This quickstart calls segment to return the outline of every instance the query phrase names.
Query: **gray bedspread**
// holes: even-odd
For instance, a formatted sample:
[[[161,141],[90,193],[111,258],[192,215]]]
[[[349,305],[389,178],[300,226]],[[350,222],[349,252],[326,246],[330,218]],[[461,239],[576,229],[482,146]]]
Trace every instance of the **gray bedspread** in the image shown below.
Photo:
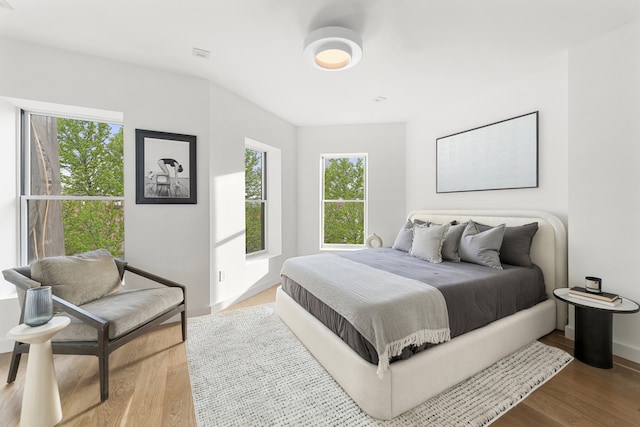
[[[380,248],[339,254],[341,256],[360,263],[408,278],[421,281],[439,289],[446,301],[451,338],[478,328],[523,309],[529,308],[546,299],[543,276],[541,271],[536,265],[532,268],[516,267],[504,264],[502,270],[466,263],[443,262],[437,265],[409,256],[404,252],[386,248]],[[373,345],[369,342],[348,322],[334,310],[324,304],[301,284],[283,275],[282,289],[336,334],[362,357],[371,363],[378,364],[378,355]],[[407,346],[401,355],[391,360],[408,358],[414,353],[429,347],[431,344]]]
[[[446,304],[443,296],[439,290],[421,281],[397,275],[341,256],[330,254],[322,254],[287,259],[282,268],[282,275],[304,284],[305,288],[342,316],[368,341],[373,344],[378,355],[378,376],[382,377],[387,368],[391,357],[399,356],[406,346],[428,343],[441,343],[450,339],[449,323]]]

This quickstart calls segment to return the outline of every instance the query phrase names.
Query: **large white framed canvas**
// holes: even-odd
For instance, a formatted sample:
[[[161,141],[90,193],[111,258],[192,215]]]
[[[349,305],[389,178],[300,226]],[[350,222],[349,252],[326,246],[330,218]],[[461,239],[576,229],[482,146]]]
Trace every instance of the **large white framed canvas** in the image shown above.
[[[538,113],[537,111],[436,139],[436,192],[441,193],[526,188],[538,188]]]

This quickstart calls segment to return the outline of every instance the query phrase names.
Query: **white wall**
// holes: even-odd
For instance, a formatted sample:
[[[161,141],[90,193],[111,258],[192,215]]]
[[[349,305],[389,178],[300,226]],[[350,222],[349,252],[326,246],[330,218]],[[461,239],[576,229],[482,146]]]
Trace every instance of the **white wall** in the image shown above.
[[[7,159],[14,159],[17,155],[16,130],[17,123],[14,106],[0,99],[0,151],[6,160],[4,167],[0,169],[0,229],[0,236],[2,236],[2,243],[0,247],[0,271],[16,266],[18,262],[17,241],[18,236],[16,226],[18,219],[18,211],[16,207],[16,194],[18,187],[17,172],[15,166]],[[0,278],[0,352],[12,350],[13,342],[5,339],[7,332],[18,323],[19,309],[16,297],[15,287]]]
[[[18,236],[16,225],[19,218],[19,214],[16,208],[16,196],[18,189],[18,179],[16,167],[11,162],[6,161],[4,166],[0,170],[0,225],[0,234],[2,238],[2,245],[0,245],[0,271],[17,265],[18,259],[17,244]],[[18,154],[17,147],[16,132],[18,124],[16,116],[16,108],[6,100],[0,99],[0,149],[4,159],[16,159]],[[5,298],[11,298],[15,296],[15,287],[0,279],[0,305]]]
[[[121,112],[124,118],[125,140],[125,258],[132,264],[185,284],[188,289],[188,311],[190,315],[207,313],[227,305],[241,297],[277,283],[283,258],[295,255],[296,187],[295,128],[243,99],[205,80],[0,38],[0,98],[5,98],[0,104],[0,147],[9,167],[2,170],[5,183],[0,189],[0,214],[3,239],[0,249],[3,265],[9,267],[17,264],[17,195],[16,108],[5,99],[12,99],[14,104],[27,100],[77,107]],[[197,205],[135,205],[135,132],[136,128],[197,135]],[[280,256],[244,262],[244,154],[245,136],[281,149],[282,203],[284,231]],[[12,299],[0,302],[0,336],[17,323],[17,303]],[[226,282],[218,283],[218,271],[223,267],[226,271]],[[8,351],[11,343],[0,340],[0,351]]]
[[[528,209],[548,211],[559,217],[566,225],[568,205],[567,162],[568,157],[567,122],[567,54],[561,54],[519,79],[445,107],[437,114],[420,117],[407,123],[406,179],[407,195],[407,211],[418,209]],[[436,194],[436,139],[445,136],[534,111],[539,111],[539,187],[531,189],[486,191]]]
[[[297,220],[296,211],[296,132],[293,126],[219,86],[211,85],[210,112],[211,133],[210,168],[211,189],[215,197],[211,202],[212,237],[210,250],[212,255],[211,276],[211,304],[216,309],[226,307],[241,297],[250,295],[279,283],[281,267],[284,259],[296,255],[296,242],[295,233]],[[282,218],[270,218],[278,222],[282,232],[282,254],[277,253],[247,259],[245,255],[244,210],[244,159],[245,137],[281,150],[280,166],[276,164],[267,155],[267,170],[279,166],[281,173],[280,201],[277,197],[277,183],[267,182],[269,203],[281,203]],[[219,270],[225,271],[225,281],[219,281]]]
[[[640,216],[640,106],[640,22],[630,25],[575,47],[569,51],[569,133],[570,137],[569,180],[569,277],[572,284],[581,285],[587,275],[602,277],[604,290],[621,294],[640,302],[640,283],[636,267],[640,253],[637,245],[640,240],[640,229],[636,224]],[[614,353],[640,363],[640,314],[616,314],[614,318]]]
[[[298,234],[297,246],[299,255],[318,253],[320,245],[320,154],[351,153],[368,153],[368,232],[378,234],[383,240],[385,246],[390,246],[398,231],[406,220],[404,183],[405,157],[405,124],[304,127],[298,128]]]
[[[167,73],[25,43],[0,39],[0,55],[2,62],[0,69],[0,96],[122,112],[124,116],[125,196],[125,246],[126,258],[130,263],[183,283],[189,287],[188,304],[193,311],[207,308],[209,297],[209,184],[207,178],[209,171],[208,81]],[[135,205],[135,128],[149,129],[197,135],[198,141],[198,205]],[[18,251],[14,241],[3,239],[2,245],[5,251]],[[17,211],[16,188],[12,187],[14,207]],[[14,139],[0,141],[1,145],[16,144]],[[17,165],[18,159],[14,157],[7,164]],[[181,244],[174,244],[177,236]]]
[[[638,22],[574,47],[521,79],[443,109],[442,113],[413,120],[407,124],[407,210],[426,208],[535,209],[548,211],[556,215],[567,225],[569,253],[569,285],[581,285],[588,274],[603,277],[604,288],[640,302],[640,291],[633,266],[639,254],[634,245],[640,238],[640,231],[632,225],[640,215],[640,170],[637,166],[640,152],[640,25]],[[539,156],[539,189],[530,189],[440,194],[435,193],[435,138],[536,110],[540,111]],[[640,314],[614,315],[614,353],[640,363]],[[566,332],[570,338],[573,333],[573,316]]]
[[[205,309],[209,296],[209,253],[208,249],[209,187],[207,178],[209,171],[208,153],[209,131],[208,121],[209,111],[208,97],[209,85],[205,80],[173,74],[30,44],[2,39],[0,43],[0,55],[3,59],[0,75],[0,96],[39,101],[73,106],[122,112],[124,117],[125,197],[125,257],[130,263],[185,284],[189,287],[188,304],[192,310]],[[198,137],[198,205],[135,205],[135,132],[136,128],[191,134]],[[3,240],[3,245],[11,244]]]

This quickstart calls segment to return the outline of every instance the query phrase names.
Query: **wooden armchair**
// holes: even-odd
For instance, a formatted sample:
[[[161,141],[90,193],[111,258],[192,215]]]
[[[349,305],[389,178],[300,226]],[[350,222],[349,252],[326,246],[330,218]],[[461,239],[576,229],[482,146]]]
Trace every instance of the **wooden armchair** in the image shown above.
[[[182,341],[186,340],[186,289],[183,285],[131,266],[125,262],[114,258],[104,249],[74,256],[45,258],[26,266],[3,270],[4,278],[17,287],[19,303],[21,307],[20,323],[23,323],[25,294],[27,289],[44,285],[52,286],[54,310],[57,316],[68,316],[71,320],[71,324],[52,338],[52,349],[54,354],[94,355],[98,357],[101,401],[108,399],[109,388],[108,371],[109,355],[115,350],[163,322],[180,313],[182,330]],[[162,286],[122,291],[122,281],[127,271],[150,280]],[[11,383],[15,380],[22,353],[28,353],[30,344],[15,342],[7,382]]]

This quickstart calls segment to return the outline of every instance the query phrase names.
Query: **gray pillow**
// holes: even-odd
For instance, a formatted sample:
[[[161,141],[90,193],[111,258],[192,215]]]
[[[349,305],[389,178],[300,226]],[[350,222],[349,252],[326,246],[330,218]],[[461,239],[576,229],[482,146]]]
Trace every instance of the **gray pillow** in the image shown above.
[[[118,291],[122,285],[117,267],[110,253],[106,250],[102,249],[71,256],[48,257],[36,261],[31,264],[31,275],[33,280],[40,282],[42,286],[51,286],[53,294],[76,305],[82,305]]]
[[[530,255],[530,250],[533,238],[538,230],[538,223],[534,222],[526,225],[510,227],[506,227],[502,244],[500,251],[500,258],[502,263],[518,266],[528,267],[532,267]],[[476,223],[477,228],[480,232],[486,230],[492,227],[485,225]]]
[[[505,228],[504,224],[494,227],[482,232],[479,232],[474,222],[470,220],[465,228],[461,238],[458,252],[462,261],[468,262],[500,269],[503,269],[500,260],[499,251],[502,244]]]
[[[460,262],[461,260],[458,253],[459,246],[462,235],[466,227],[467,223],[465,223],[454,225],[450,225],[445,235],[445,238],[441,252],[443,260],[446,260],[456,262]]]
[[[444,241],[444,237],[446,232],[449,227],[449,224],[438,226],[415,226],[413,230],[414,234],[413,239],[413,243],[408,255],[434,263],[442,263],[442,257],[441,251]]]
[[[407,252],[411,249],[413,239],[413,225],[411,221],[408,221],[399,231],[393,244],[391,248]]]

